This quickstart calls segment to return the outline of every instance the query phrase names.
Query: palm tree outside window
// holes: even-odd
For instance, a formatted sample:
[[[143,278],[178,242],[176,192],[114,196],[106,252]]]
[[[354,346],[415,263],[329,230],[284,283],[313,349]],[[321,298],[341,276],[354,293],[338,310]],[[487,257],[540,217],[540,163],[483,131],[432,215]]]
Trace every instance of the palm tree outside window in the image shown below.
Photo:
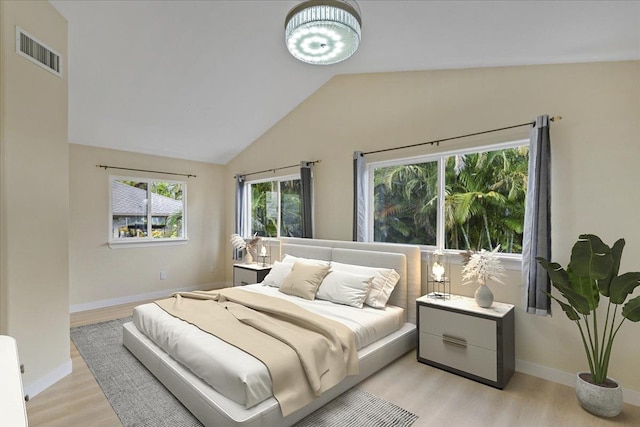
[[[406,243],[452,250],[492,250],[499,245],[502,253],[521,254],[528,166],[528,145],[525,140],[491,146],[416,158],[374,163],[369,164],[370,184],[372,188],[370,231],[371,240],[379,242]]]

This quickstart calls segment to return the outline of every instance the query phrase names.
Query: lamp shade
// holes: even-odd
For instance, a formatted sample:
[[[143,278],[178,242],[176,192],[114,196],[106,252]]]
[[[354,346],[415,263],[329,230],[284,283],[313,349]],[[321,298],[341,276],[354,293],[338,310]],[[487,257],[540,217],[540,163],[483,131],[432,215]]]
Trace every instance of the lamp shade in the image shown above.
[[[285,22],[285,42],[290,53],[299,60],[311,64],[329,65],[343,61],[355,53],[360,43],[361,37],[361,19],[358,5],[355,1],[325,0],[309,0],[301,3],[288,12]]]

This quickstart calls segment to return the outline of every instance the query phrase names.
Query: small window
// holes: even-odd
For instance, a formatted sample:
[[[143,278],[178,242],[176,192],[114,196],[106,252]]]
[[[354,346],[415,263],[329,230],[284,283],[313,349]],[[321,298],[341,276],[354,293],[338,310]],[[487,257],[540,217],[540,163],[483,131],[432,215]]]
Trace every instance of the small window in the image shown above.
[[[300,177],[292,176],[266,181],[255,181],[246,183],[246,193],[251,197],[247,199],[248,223],[247,235],[252,236],[256,235],[266,237],[302,237],[302,222],[301,186]]]
[[[168,241],[186,239],[186,183],[175,181],[160,181],[136,178],[111,177],[110,243]]]
[[[523,140],[479,149],[452,152],[419,158],[373,163],[369,166],[372,194],[370,204],[371,220],[371,240],[379,242],[407,243],[453,250],[486,249],[491,250],[500,245],[500,253],[521,254],[525,201],[528,171],[528,147]]]

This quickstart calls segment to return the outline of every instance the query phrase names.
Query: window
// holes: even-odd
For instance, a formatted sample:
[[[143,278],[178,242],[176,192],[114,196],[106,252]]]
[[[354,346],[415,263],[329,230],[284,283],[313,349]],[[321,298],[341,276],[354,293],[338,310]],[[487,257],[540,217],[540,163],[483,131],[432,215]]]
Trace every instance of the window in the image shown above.
[[[522,253],[522,239],[528,168],[528,145],[525,140],[478,149],[443,153],[433,156],[387,162],[371,163],[369,167],[370,184],[372,189],[370,204],[372,215],[370,227],[370,239],[379,242],[406,243],[456,250],[491,250],[500,244],[500,252],[518,254]]]
[[[137,178],[111,177],[110,242],[156,242],[186,239],[186,183],[174,181],[160,181]]]
[[[248,196],[247,200],[248,224],[249,229],[247,235],[251,236],[256,235],[266,237],[298,237],[302,236],[302,225],[301,182],[299,176],[289,176],[267,181],[255,181],[246,183],[245,192]]]

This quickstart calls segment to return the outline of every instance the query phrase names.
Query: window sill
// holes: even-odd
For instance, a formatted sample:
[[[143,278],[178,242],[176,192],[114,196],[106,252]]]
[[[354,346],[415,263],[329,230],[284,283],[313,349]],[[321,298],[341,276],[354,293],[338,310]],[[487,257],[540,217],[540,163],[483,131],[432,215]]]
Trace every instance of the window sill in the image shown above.
[[[112,249],[118,249],[140,247],[168,246],[175,245],[186,245],[188,241],[188,238],[182,238],[178,239],[155,239],[117,240],[113,240],[108,242],[108,246]]]
[[[522,256],[519,254],[498,254],[498,258],[502,266],[507,270],[521,271],[522,267]],[[446,251],[449,256],[449,260],[450,264],[455,265],[462,265],[463,261],[460,251],[450,251],[448,250]],[[421,259],[426,262],[428,258],[428,253],[433,251],[433,249],[426,250],[421,248]]]

